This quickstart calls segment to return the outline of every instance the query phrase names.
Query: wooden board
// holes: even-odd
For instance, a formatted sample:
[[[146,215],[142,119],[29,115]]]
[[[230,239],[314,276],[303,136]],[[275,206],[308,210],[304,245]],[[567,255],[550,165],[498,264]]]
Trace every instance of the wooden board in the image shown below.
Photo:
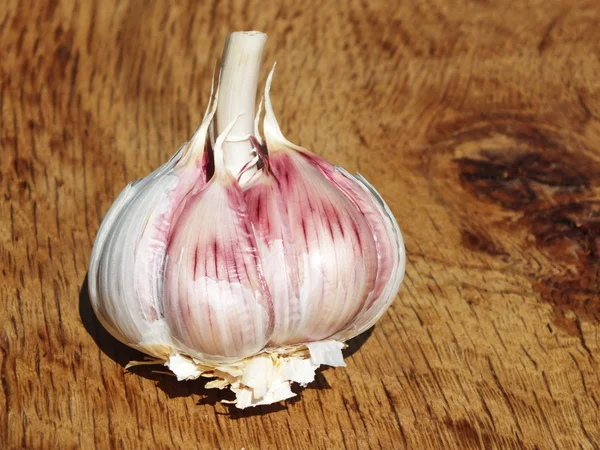
[[[297,2],[250,2],[38,1],[3,0],[0,10],[0,437],[3,449],[171,448],[280,449],[299,448],[460,448],[591,449],[600,447],[599,402],[600,312],[600,12],[597,1],[536,0],[511,2],[432,0],[324,2],[310,6]],[[237,411],[217,402],[220,397],[197,382],[180,382],[145,367],[126,374],[124,364],[141,356],[115,341],[100,328],[91,311],[85,285],[90,250],[101,218],[126,182],[146,174],[167,159],[200,123],[208,97],[212,70],[228,32],[251,28],[269,33],[263,78],[271,62],[278,61],[272,98],[287,137],[351,171],[360,171],[386,197],[404,232],[408,255],[407,277],[397,300],[374,329],[350,343],[346,368],[322,370],[315,383],[287,404]]]

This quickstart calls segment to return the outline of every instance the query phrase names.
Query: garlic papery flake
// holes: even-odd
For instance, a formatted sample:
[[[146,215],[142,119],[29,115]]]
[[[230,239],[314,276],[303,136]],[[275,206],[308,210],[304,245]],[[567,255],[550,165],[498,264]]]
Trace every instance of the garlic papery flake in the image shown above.
[[[96,237],[89,268],[89,289],[92,306],[102,325],[120,341],[155,358],[135,364],[164,364],[181,380],[209,377],[208,388],[230,388],[236,395],[237,408],[278,402],[293,396],[292,382],[304,386],[311,382],[319,365],[345,366],[342,353],[344,342],[373,326],[396,297],[405,272],[405,253],[401,234],[393,214],[374,188],[361,176],[355,176],[287,140],[279,128],[270,99],[273,69],[268,77],[264,95],[263,139],[260,135],[261,106],[255,116],[254,109],[259,68],[266,36],[257,32],[239,32],[228,37],[218,88],[195,135],[163,167],[127,186],[107,212]]]

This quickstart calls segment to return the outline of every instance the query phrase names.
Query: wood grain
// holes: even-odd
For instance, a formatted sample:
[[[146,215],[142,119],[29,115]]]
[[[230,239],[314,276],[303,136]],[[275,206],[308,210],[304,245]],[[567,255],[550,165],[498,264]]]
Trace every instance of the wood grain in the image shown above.
[[[282,448],[435,448],[596,449],[600,447],[600,323],[600,10],[596,1],[529,0],[520,2],[475,0],[341,1],[310,6],[294,2],[227,1],[223,2],[65,1],[4,0],[0,9],[0,345],[0,441],[5,449]],[[128,181],[143,176],[167,159],[199,124],[208,98],[211,73],[229,31],[257,28],[269,34],[264,67],[279,61],[272,96],[282,127],[290,138],[351,171],[361,171],[387,199],[405,234],[408,256],[407,277],[398,299],[372,331],[351,341],[346,369],[326,369],[300,397],[282,405],[241,411],[231,410],[198,382],[179,383],[146,367],[126,374],[123,364],[140,356],[112,339],[93,318],[84,283],[93,239],[103,214]]]

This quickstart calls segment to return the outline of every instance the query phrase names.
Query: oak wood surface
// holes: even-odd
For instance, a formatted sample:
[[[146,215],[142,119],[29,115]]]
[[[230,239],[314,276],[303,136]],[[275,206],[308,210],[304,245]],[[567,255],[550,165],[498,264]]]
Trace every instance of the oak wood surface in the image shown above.
[[[337,448],[457,448],[594,449],[600,447],[600,322],[600,9],[597,1],[530,0],[526,1],[440,0],[289,2],[230,1],[194,2],[1,0],[0,11],[0,443],[1,449],[206,448],[244,449]],[[126,183],[155,169],[188,139],[202,117],[208,97],[212,70],[228,32],[254,28],[268,33],[263,80],[271,62],[278,61],[272,96],[283,129],[289,139],[370,180],[388,201],[404,232],[408,257],[406,280],[396,301],[374,329],[350,342],[346,368],[327,369],[297,398],[282,405],[238,411],[216,401],[222,397],[204,389],[201,382],[181,382],[145,367],[126,373],[123,365],[141,355],[114,341],[93,318],[85,285],[89,254],[101,218]]]

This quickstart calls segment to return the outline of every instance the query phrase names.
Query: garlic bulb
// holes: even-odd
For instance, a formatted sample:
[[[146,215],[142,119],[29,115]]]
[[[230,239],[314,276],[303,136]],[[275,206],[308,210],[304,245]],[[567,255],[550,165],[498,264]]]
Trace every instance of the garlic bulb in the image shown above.
[[[373,187],[362,176],[354,176],[282,137],[269,97],[273,71],[269,75],[264,94],[263,140],[259,132],[261,108],[253,119],[259,68],[266,36],[256,32],[232,33],[227,42],[219,85],[196,134],[165,164],[146,177],[128,184],[103,219],[92,252],[89,271],[89,288],[92,307],[103,326],[120,341],[155,358],[134,364],[163,363],[181,380],[203,376],[213,378],[206,387],[232,388],[239,408],[276,402],[293,396],[291,383],[308,384],[319,365],[343,366],[344,342],[371,327],[396,297],[404,274],[405,258],[402,236],[392,213]]]

